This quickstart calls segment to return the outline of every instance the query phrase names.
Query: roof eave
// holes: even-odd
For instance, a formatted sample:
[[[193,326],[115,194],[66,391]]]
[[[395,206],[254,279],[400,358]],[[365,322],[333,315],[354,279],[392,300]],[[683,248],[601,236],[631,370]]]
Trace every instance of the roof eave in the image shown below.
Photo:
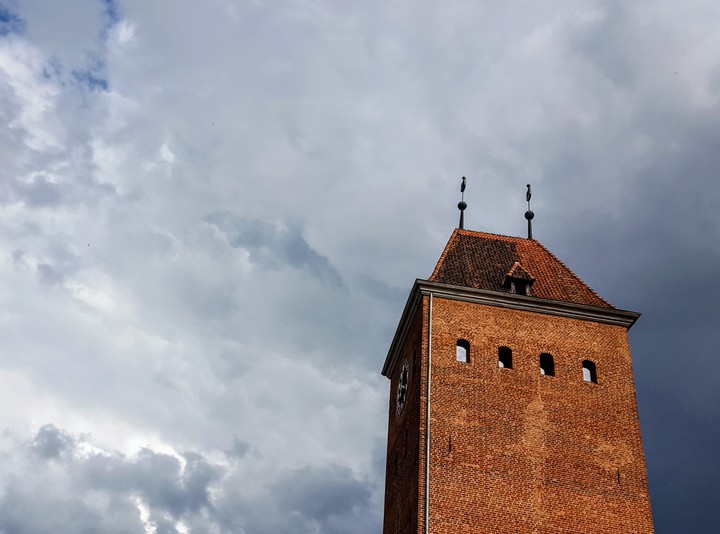
[[[432,295],[437,297],[525,311],[559,316],[625,327],[629,330],[641,315],[637,312],[539,298],[502,292],[471,288],[424,280],[416,279],[407,301],[397,329],[385,360],[382,372],[384,376],[389,377],[396,362],[408,331],[416,308],[424,295]]]
[[[389,378],[398,356],[399,351],[403,344],[409,330],[414,313],[422,298],[423,293],[420,290],[421,283],[431,283],[424,280],[416,279],[411,290],[407,300],[397,328],[396,330],[383,366],[382,374]]]

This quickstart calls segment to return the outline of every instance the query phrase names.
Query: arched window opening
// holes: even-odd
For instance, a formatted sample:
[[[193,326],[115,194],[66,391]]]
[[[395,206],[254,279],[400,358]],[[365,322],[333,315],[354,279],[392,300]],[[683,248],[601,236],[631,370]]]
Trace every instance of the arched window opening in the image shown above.
[[[540,356],[540,374],[547,376],[555,376],[554,360],[552,355],[547,353],[542,353]]]
[[[582,365],[583,381],[588,382],[597,383],[597,374],[596,367],[595,363],[589,360],[583,360]]]
[[[470,345],[468,341],[463,339],[458,339],[456,347],[456,361],[464,363],[469,363],[470,359]]]
[[[501,346],[498,350],[498,368],[507,368],[512,369],[512,351],[509,347]]]

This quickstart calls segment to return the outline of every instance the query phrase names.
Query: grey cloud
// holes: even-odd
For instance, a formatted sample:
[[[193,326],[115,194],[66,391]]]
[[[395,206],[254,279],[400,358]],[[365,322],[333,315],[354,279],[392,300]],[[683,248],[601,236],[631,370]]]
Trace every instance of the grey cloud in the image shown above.
[[[577,47],[609,79],[618,86],[627,88],[635,82],[636,74],[635,67],[630,63],[636,56],[627,52],[640,45],[634,38],[637,34],[633,31],[632,24],[628,20],[629,16],[625,11],[625,4],[621,2],[611,1],[599,3],[603,13],[600,19],[589,29],[575,36]]]
[[[55,285],[61,283],[70,275],[76,272],[81,266],[82,262],[80,257],[67,247],[60,243],[49,243],[40,250],[25,250],[17,249],[12,252],[13,263],[16,268],[21,269],[27,269],[33,260],[33,254],[40,254],[40,258],[36,265],[38,278],[43,283],[49,285]]]
[[[174,524],[169,520],[163,517],[152,517],[155,529],[155,534],[179,534],[179,532]]]
[[[365,275],[361,275],[357,281],[359,290],[366,294],[378,299],[393,302],[399,302],[404,300],[407,296],[407,289],[392,287],[381,280]],[[423,274],[417,277],[424,278]],[[428,273],[425,277],[429,276]]]
[[[100,64],[91,68],[83,70],[77,69],[72,72],[73,76],[78,83],[90,90],[98,90],[107,91],[109,88],[109,84],[106,76],[103,71],[104,65]]]
[[[52,2],[40,0],[31,2],[18,2],[18,16],[25,22],[23,35],[40,45],[68,74],[76,69],[84,67],[87,63],[93,64],[97,56],[103,54],[103,38],[107,29],[113,22],[111,14],[116,12],[111,6],[115,5],[114,1],[83,2],[69,7],[65,6],[61,7]],[[63,29],[60,33],[57,28]]]
[[[183,470],[179,460],[175,457],[145,449],[141,451],[136,459],[129,460],[117,455],[109,458],[103,455],[94,455],[84,462],[80,474],[90,487],[114,491],[139,492],[152,508],[166,511],[178,518],[188,512],[193,513],[210,506],[208,492],[208,485],[220,477],[222,471],[218,467],[209,465],[199,454],[191,453],[184,455],[186,464]]]
[[[62,188],[57,184],[50,182],[47,177],[40,174],[34,176],[30,183],[20,183],[16,184],[16,192],[17,196],[24,199],[26,204],[33,207],[40,206],[56,205],[60,203],[62,199]]]
[[[29,208],[47,208],[58,207],[63,205],[76,206],[80,204],[96,202],[107,196],[117,193],[115,187],[109,184],[103,184],[90,177],[69,177],[74,181],[66,183],[54,183],[42,174],[35,174],[29,182],[12,181],[10,187],[10,193],[6,198],[6,202],[21,202]]]
[[[331,465],[323,469],[306,467],[288,472],[277,482],[272,493],[278,497],[281,508],[294,512],[299,512],[315,521],[327,524],[332,516],[353,516],[368,504],[370,493],[365,485],[356,479],[348,468],[335,465]]]
[[[58,270],[56,270],[53,266],[46,263],[40,263],[37,267],[39,276],[41,281],[47,284],[53,285],[61,282],[63,277]]]
[[[4,491],[0,497],[0,532],[12,533],[56,532],[60,534],[102,532],[127,534],[144,532],[138,508],[133,499],[138,496],[146,508],[149,520],[158,532],[176,534],[178,520],[182,520],[194,532],[212,531],[260,533],[283,532],[338,534],[364,534],[378,530],[379,517],[367,513],[373,486],[355,476],[349,468],[333,464],[322,467],[306,467],[281,472],[272,480],[247,480],[241,483],[237,475],[225,479],[226,471],[197,453],[183,453],[184,468],[177,457],[144,449],[135,457],[128,457],[116,452],[81,452],[89,437],[75,436],[52,425],[45,425],[25,447],[34,453],[26,458],[32,462],[26,466],[32,473],[47,473],[44,477],[4,477]],[[247,444],[236,440],[236,445],[244,456],[247,451]],[[246,492],[243,487],[257,486],[261,491]],[[42,465],[50,460],[54,463],[50,471]],[[10,453],[22,454],[21,448]],[[213,485],[214,498],[209,497]]]
[[[60,457],[60,455],[67,451],[71,451],[75,444],[74,440],[70,435],[51,424],[47,424],[41,428],[33,440],[31,446],[32,450],[42,457],[48,459],[55,459]]]
[[[310,246],[305,239],[300,224],[292,222],[277,224],[261,220],[247,218],[226,212],[209,215],[204,219],[228,235],[229,242],[234,246],[246,248],[250,253],[250,260],[265,268],[276,269],[286,265],[299,269],[306,270],[315,276],[333,285],[343,285],[342,278],[326,257],[321,255]]]
[[[229,456],[238,458],[242,458],[250,452],[251,448],[250,444],[242,440],[235,438],[233,441],[232,448],[225,452]]]
[[[184,468],[177,457],[144,449],[135,458],[128,458],[116,452],[90,453],[82,452],[81,445],[87,438],[73,436],[66,431],[49,424],[40,429],[26,448],[34,454],[27,457],[31,462],[27,467],[31,473],[47,473],[38,488],[35,476],[4,478],[4,493],[0,497],[0,531],[7,533],[33,533],[37,532],[78,533],[93,532],[144,533],[137,506],[133,501],[134,496],[139,496],[148,509],[152,521],[160,532],[176,532],[174,520],[214,515],[210,501],[209,486],[219,480],[223,473],[222,467],[210,464],[202,455],[190,452],[183,455]],[[49,471],[41,462],[53,461],[53,468]]]
[[[106,509],[97,510],[84,503],[78,494],[55,495],[41,488],[33,490],[23,489],[19,483],[4,487],[5,492],[0,501],[0,531],[4,534],[46,534],[50,532],[57,534],[94,534],[103,533],[126,534],[145,534],[145,530],[136,508],[126,499],[111,499]]]
[[[321,533],[326,534],[363,534],[380,531],[380,518],[376,515],[367,513],[372,490],[367,483],[356,478],[348,468],[333,464],[322,467],[305,467],[285,472],[264,491],[250,498],[246,497],[239,502],[230,500],[225,506],[238,506],[242,511],[243,522],[249,532],[256,534],[286,533],[301,534]]]

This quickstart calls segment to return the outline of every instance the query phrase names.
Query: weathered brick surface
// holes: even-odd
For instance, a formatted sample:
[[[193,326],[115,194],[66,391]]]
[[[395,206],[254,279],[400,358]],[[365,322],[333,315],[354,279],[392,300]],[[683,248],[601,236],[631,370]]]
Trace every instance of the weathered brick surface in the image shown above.
[[[467,532],[510,533],[653,533],[652,520],[627,333],[624,327],[434,297],[432,317],[432,363],[430,483],[430,532],[453,534]],[[407,406],[399,417],[395,410],[395,396],[402,359],[392,372],[391,385],[384,533],[424,532],[425,426],[428,349],[429,297],[424,297],[402,351],[412,368]],[[497,347],[507,346],[513,350],[513,369],[497,368]],[[456,341],[461,338],[470,341],[470,363],[460,363],[455,360]],[[555,377],[540,375],[539,360],[541,352],[554,355]],[[587,359],[597,364],[598,384],[584,382],[580,365]]]

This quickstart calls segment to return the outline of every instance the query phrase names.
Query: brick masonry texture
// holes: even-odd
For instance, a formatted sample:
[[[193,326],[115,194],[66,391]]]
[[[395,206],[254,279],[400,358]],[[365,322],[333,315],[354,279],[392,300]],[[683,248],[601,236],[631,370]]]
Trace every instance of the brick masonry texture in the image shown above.
[[[653,525],[626,327],[435,297],[432,306],[432,361],[430,479],[430,533],[652,533]],[[425,532],[425,419],[428,366],[429,296],[424,296],[401,350],[401,356],[391,374],[384,526],[384,534]],[[402,414],[396,413],[396,391],[404,358],[411,368],[407,402]],[[456,362],[455,351],[458,338],[470,341],[470,363]],[[539,362],[541,352],[554,357],[555,376],[541,376]],[[512,349],[513,369],[498,368],[498,349],[501,345]],[[582,360],[591,360],[597,366],[597,384],[583,381]]]

